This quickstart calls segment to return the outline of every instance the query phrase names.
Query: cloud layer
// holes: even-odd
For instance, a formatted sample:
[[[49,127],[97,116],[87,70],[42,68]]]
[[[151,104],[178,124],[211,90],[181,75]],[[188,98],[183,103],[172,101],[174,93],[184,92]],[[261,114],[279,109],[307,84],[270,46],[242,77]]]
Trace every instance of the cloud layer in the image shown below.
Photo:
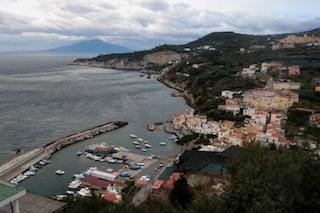
[[[177,44],[186,43],[212,32],[227,31],[234,31],[239,33],[256,34],[269,34],[276,33],[297,32],[320,27],[320,15],[317,11],[320,7],[318,0],[308,0],[308,4],[301,5],[301,0],[268,1],[264,0],[257,1],[245,0],[229,0],[221,2],[215,2],[208,0],[170,0],[125,0],[110,2],[103,0],[30,0],[26,1],[16,0],[0,0],[0,51],[43,49],[59,46],[82,40],[98,38],[110,43],[119,44],[126,46],[132,49],[139,49],[150,48],[164,43]]]

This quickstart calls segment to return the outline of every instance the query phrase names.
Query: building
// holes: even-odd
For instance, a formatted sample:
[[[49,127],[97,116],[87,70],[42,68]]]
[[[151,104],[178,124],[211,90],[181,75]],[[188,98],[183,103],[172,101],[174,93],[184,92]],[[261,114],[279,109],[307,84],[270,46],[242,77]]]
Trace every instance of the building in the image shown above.
[[[288,89],[289,90],[299,90],[301,87],[301,83],[299,82],[289,82],[285,81],[283,82],[274,82],[273,87],[276,90]]]
[[[235,115],[239,113],[241,108],[238,100],[235,99],[231,99],[229,98],[225,100],[226,111],[230,111]]]
[[[117,177],[118,176],[110,173],[104,172],[97,170],[96,170],[92,172],[91,175],[91,176],[99,178],[105,180],[111,181],[115,181]]]
[[[294,102],[298,102],[299,100],[299,95],[289,90],[275,90],[271,88],[261,88],[257,89],[253,89],[249,90],[244,93],[244,102],[248,104],[250,104],[256,108],[264,110],[275,110],[273,109],[282,110],[286,110],[290,107],[291,107]]]
[[[12,203],[13,207],[13,213],[19,213],[20,211],[19,203],[19,199],[25,195],[26,195],[26,190],[23,188],[19,186],[15,186],[5,182],[1,181],[0,182],[0,207],[2,207],[8,204]]]
[[[300,67],[298,66],[289,66],[288,69],[289,70],[288,74],[292,76],[293,74],[293,76],[300,75]]]
[[[309,116],[309,125],[317,128],[320,128],[320,113],[315,113],[317,114],[313,114]]]
[[[172,122],[175,129],[179,129],[182,128],[183,124],[184,125],[186,121],[186,119],[183,114],[177,113],[174,114],[173,122]]]

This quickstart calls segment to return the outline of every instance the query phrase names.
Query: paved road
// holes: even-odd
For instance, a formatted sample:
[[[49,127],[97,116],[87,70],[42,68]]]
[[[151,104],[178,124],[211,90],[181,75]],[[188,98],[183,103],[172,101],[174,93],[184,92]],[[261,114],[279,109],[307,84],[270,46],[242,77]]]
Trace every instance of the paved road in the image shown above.
[[[13,178],[25,171],[31,166],[35,164],[44,158],[48,156],[48,153],[46,153],[45,149],[42,148],[37,150],[30,156],[27,155],[25,158],[20,161],[16,163],[9,164],[7,169],[1,173],[0,178],[1,179],[5,181],[9,181]]]

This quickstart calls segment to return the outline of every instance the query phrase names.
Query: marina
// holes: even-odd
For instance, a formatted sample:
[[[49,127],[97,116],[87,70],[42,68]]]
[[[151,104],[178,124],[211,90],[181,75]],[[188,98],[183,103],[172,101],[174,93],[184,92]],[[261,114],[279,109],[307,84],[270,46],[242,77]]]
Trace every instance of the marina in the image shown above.
[[[106,124],[95,127],[66,137],[52,142],[48,144],[43,148],[37,149],[11,161],[5,164],[0,167],[0,178],[6,181],[10,181],[13,183],[17,183],[25,179],[29,176],[23,175],[21,177],[21,173],[27,170],[31,166],[37,165],[42,166],[47,165],[45,164],[51,163],[49,159],[53,153],[60,150],[60,149],[69,145],[98,135],[104,133],[120,128],[127,125],[127,122],[117,121],[119,122],[110,122]],[[63,171],[57,170],[56,173],[60,175],[64,174]],[[13,179],[16,177],[18,179]]]
[[[0,160],[4,170],[14,166],[20,171],[13,171],[11,177],[4,177],[9,180],[29,170],[32,165],[39,167],[35,174],[23,180],[19,184],[30,192],[44,196],[50,197],[54,195],[65,193],[74,174],[78,174],[92,166],[108,168],[118,171],[122,166],[120,162],[108,163],[107,159],[95,160],[86,157],[83,149],[91,144],[105,143],[117,147],[125,147],[133,153],[166,157],[179,150],[179,146],[169,142],[166,146],[159,146],[159,141],[164,141],[168,138],[168,134],[162,131],[150,131],[146,129],[147,124],[157,121],[164,122],[171,119],[173,111],[184,111],[187,106],[183,99],[171,98],[170,94],[173,90],[164,86],[155,79],[140,78],[138,72],[132,72],[88,67],[70,66],[66,65],[76,57],[54,56],[47,57],[40,55],[35,56],[16,55],[3,57],[8,63],[1,66],[2,81],[1,89],[6,92],[2,97],[3,102],[2,109],[2,132]],[[116,121],[123,120],[129,123],[125,128],[121,128],[106,134],[100,134],[82,141],[73,143],[64,147],[57,147],[57,151],[51,156],[50,163],[39,162],[51,153],[46,153],[44,149],[47,143],[81,131],[87,127],[94,127],[107,121]],[[140,141],[141,149],[136,149],[132,143],[133,139],[128,135],[133,134],[149,142],[152,147],[148,152],[143,152],[144,144]],[[10,60],[14,63],[22,62],[20,67],[15,70],[10,64]],[[66,174],[60,176],[55,174],[56,169],[64,170]],[[23,151],[16,154],[11,151],[17,148]],[[23,169],[18,165],[21,161],[28,161],[23,164]],[[18,85],[14,89],[12,85]]]

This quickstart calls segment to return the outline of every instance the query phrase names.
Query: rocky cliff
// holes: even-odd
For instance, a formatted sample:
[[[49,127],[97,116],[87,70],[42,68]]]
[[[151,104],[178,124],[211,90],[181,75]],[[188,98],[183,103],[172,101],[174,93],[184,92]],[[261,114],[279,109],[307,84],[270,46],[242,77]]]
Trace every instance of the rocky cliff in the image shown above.
[[[115,57],[109,56],[111,57],[105,57],[105,60],[98,57],[91,59],[78,59],[72,62],[73,65],[91,66],[98,67],[118,69],[128,69],[132,70],[133,69],[137,70],[148,69],[148,67],[165,65],[171,62],[179,61],[183,58],[183,54],[173,51],[161,51],[157,52],[147,53],[141,58],[133,58],[129,56],[124,55],[120,55]]]

